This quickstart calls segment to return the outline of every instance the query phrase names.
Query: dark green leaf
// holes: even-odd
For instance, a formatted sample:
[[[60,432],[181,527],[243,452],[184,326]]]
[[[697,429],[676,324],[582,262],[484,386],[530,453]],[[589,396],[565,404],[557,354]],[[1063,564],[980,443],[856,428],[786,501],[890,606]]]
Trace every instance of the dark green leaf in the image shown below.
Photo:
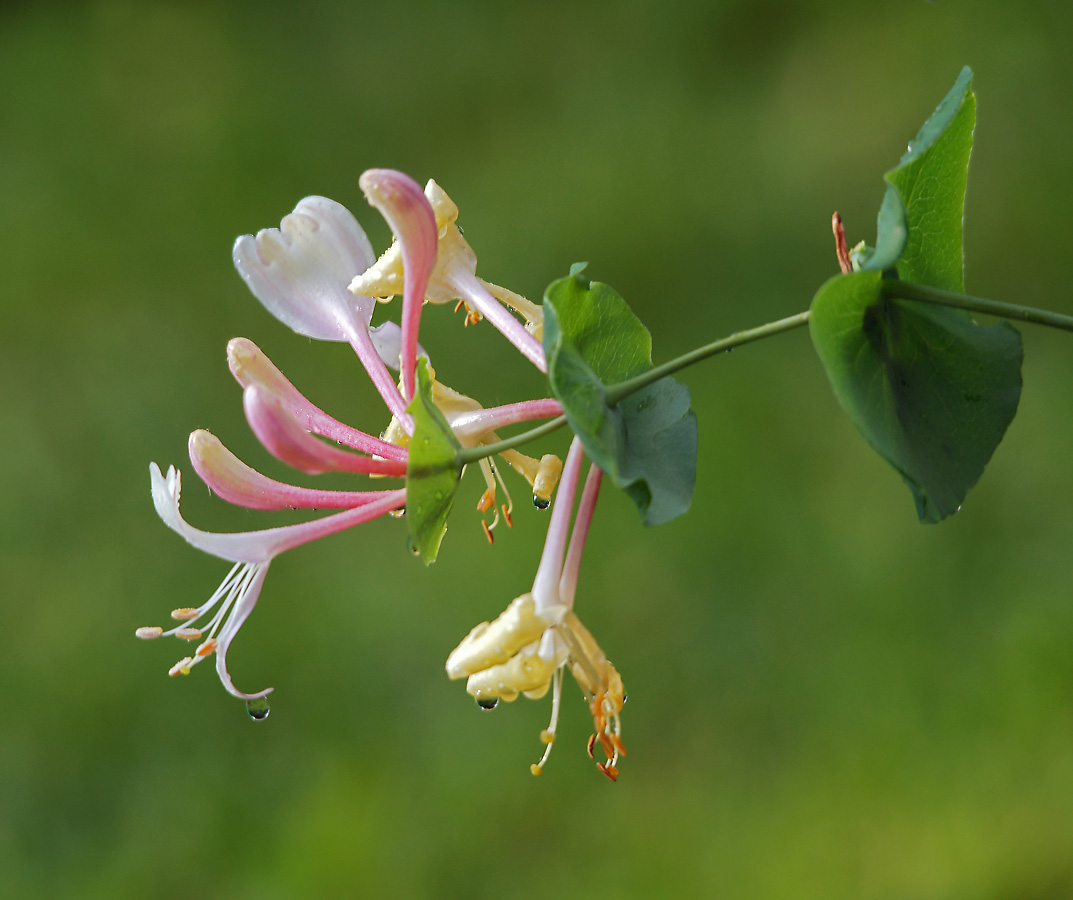
[[[871,445],[900,472],[912,491],[921,521],[936,522],[957,511],[969,489],[977,482],[1016,411],[1020,395],[1022,350],[1019,333],[1005,322],[985,327],[974,324],[968,314],[958,310],[883,297],[881,272],[863,272],[833,277],[818,292],[811,305],[810,334],[839,401]]]
[[[591,458],[621,488],[631,496],[648,525],[660,524],[686,512],[690,503],[695,479],[697,439],[696,418],[690,410],[689,389],[667,377],[630,395],[613,407],[607,403],[607,388],[651,369],[651,337],[623,299],[608,285],[584,280],[576,266],[568,277],[552,283],[545,294],[544,344],[552,393],[562,403],[566,417]]]
[[[456,494],[462,470],[459,454],[460,447],[446,420],[432,400],[432,381],[427,358],[421,358],[417,366],[417,391],[408,408],[416,426],[410,444],[406,478],[407,498],[406,512],[412,549],[428,564],[434,562],[447,527],[446,522]]]

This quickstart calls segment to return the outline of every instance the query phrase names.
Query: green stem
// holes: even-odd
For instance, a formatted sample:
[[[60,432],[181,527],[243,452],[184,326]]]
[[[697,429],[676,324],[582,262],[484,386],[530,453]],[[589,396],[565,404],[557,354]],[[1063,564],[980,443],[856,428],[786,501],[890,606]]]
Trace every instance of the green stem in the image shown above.
[[[461,465],[467,465],[485,458],[522,445],[552,432],[566,424],[567,420],[565,415],[561,415],[536,427],[504,440],[491,444],[485,444],[470,448],[462,448],[459,452],[457,459]]]
[[[631,394],[669,375],[710,357],[749,343],[806,325],[810,316],[807,310],[793,316],[740,332],[731,335],[696,349],[628,380],[609,387],[605,394],[608,405],[614,405]],[[566,423],[566,416],[560,416],[537,427],[496,443],[461,449],[458,456],[459,463],[465,465],[522,445],[556,430]]]
[[[806,325],[809,319],[809,311],[807,310],[793,316],[740,332],[734,334],[698,348],[626,381],[609,387],[606,393],[606,400],[609,405],[614,405],[627,396],[667,376],[712,356],[761,339]]]
[[[1073,332],[1073,317],[1041,309],[973,297],[928,286],[892,279],[883,279],[882,292],[888,298],[918,301],[957,308],[1051,327]]]

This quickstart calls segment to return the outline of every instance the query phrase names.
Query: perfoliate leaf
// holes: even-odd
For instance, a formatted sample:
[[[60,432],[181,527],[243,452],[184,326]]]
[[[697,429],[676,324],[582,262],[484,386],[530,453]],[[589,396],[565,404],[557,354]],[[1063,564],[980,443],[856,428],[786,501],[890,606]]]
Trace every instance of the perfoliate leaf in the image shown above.
[[[661,524],[687,511],[695,482],[697,440],[696,417],[690,410],[689,389],[667,377],[629,396],[613,407],[607,403],[607,388],[651,369],[651,336],[624,301],[609,285],[584,280],[575,266],[568,277],[552,283],[545,293],[544,345],[552,394],[563,404],[565,415],[595,464],[632,497],[647,525]]]
[[[838,400],[870,444],[902,475],[913,494],[921,521],[936,522],[955,512],[982,473],[1016,411],[1020,394],[1022,349],[1019,333],[1005,322],[985,327],[974,324],[966,312],[883,296],[879,271],[836,276],[823,285],[812,302],[810,324],[812,339]]]
[[[418,360],[416,392],[407,410],[414,419],[415,428],[409,450],[406,481],[407,497],[406,513],[412,549],[428,564],[435,561],[446,527],[446,521],[457,491],[462,469],[459,455],[460,447],[446,420],[432,400],[432,379],[427,358]]]

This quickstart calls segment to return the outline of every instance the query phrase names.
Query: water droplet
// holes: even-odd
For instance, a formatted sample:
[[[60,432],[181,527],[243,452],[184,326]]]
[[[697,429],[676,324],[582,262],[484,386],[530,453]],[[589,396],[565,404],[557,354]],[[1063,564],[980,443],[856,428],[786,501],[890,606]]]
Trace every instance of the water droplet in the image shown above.
[[[401,518],[405,516],[406,512],[406,506],[399,507],[401,508],[389,511],[389,515],[395,518]]]
[[[246,705],[247,711],[252,720],[259,721],[266,719],[270,713],[270,707],[267,698],[263,697],[247,701]]]
[[[534,494],[533,497],[533,503],[534,507],[540,510],[546,510],[550,505],[550,499],[540,497]]]
[[[499,702],[498,698],[494,697],[492,698],[477,698],[476,702],[479,708],[485,711],[490,711],[496,708]]]

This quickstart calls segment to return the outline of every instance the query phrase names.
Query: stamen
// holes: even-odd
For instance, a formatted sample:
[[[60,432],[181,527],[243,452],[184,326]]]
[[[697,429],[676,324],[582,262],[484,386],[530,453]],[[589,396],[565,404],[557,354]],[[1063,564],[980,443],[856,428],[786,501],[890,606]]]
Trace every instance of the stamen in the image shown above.
[[[173,632],[175,636],[181,639],[189,641],[197,640],[201,639],[203,633],[200,629],[192,628],[179,628]]]
[[[490,545],[494,545],[494,537],[490,526],[485,520],[481,520],[484,532],[488,541]]]
[[[136,637],[145,640],[150,640],[160,637],[163,633],[163,629],[158,626],[143,626],[135,630]]]
[[[597,768],[612,781],[616,783],[619,774],[617,769],[610,761],[605,763],[597,763]]]
[[[466,301],[459,299],[454,308],[453,312],[456,313],[462,308]]]
[[[595,733],[590,735],[587,744],[587,752],[590,758],[594,758],[594,749],[597,738],[597,736]]]
[[[545,745],[545,749],[539,761],[531,766],[531,772],[535,776],[542,774],[543,768],[549,757],[554,744],[561,699],[563,670],[560,666],[556,671],[553,677],[553,692],[551,717],[548,728],[541,731],[540,738]]]
[[[179,621],[187,621],[198,616],[200,611],[197,608],[186,607],[174,609],[170,614],[173,619]]]
[[[601,732],[598,737],[603,751],[608,760],[612,760],[615,755],[615,750],[613,742],[610,737],[606,732]]]
[[[169,670],[168,674],[173,677],[180,674],[185,675],[189,675],[190,671],[190,667],[194,664],[195,660],[190,657],[185,657],[178,662]]]
[[[216,649],[217,643],[216,639],[210,638],[203,643],[196,649],[195,654],[196,657],[201,658],[211,654]]]
[[[486,489],[477,505],[477,510],[483,514],[495,504],[495,494],[493,489]]]
[[[513,527],[511,515],[511,508],[507,504],[503,504],[501,507],[504,518],[509,529]]]

